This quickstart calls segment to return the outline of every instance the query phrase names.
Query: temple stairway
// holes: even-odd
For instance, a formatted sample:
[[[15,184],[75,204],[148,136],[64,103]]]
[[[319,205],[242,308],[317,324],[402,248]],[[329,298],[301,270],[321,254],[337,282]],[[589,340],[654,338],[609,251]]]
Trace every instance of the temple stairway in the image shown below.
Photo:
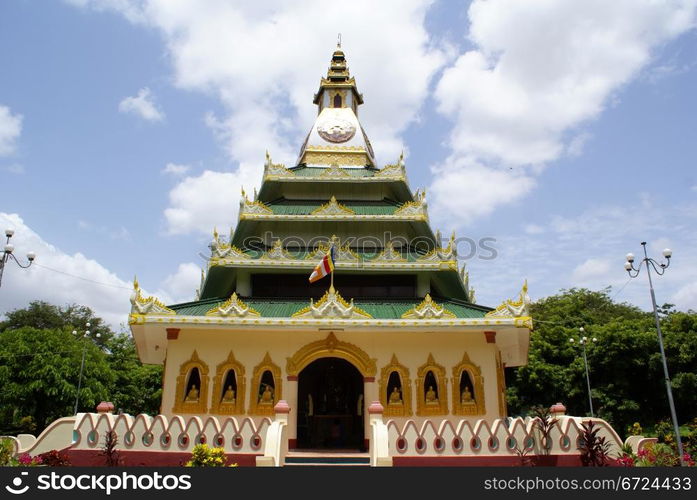
[[[370,466],[370,454],[357,451],[344,450],[338,451],[308,450],[301,451],[291,451],[286,455],[285,462],[285,466],[333,466],[354,467],[359,466],[366,467]]]

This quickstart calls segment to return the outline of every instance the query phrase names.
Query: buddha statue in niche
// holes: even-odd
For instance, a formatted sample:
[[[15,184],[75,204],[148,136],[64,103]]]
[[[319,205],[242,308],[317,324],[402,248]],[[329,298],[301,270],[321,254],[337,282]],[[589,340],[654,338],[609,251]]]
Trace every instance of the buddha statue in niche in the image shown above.
[[[438,404],[438,397],[432,385],[431,384],[425,394],[425,400],[427,405],[436,404]]]
[[[472,394],[468,386],[465,386],[465,387],[461,394],[461,404],[465,405],[466,404],[474,404],[475,402],[473,398]]]
[[[199,391],[196,385],[194,384],[189,390],[185,398],[185,402],[198,402],[199,400]]]
[[[235,395],[235,390],[233,390],[232,386],[228,385],[227,389],[223,395],[222,400],[223,403],[227,403],[234,404],[236,400]]]
[[[400,389],[396,386],[394,386],[392,391],[389,396],[389,404],[391,405],[395,405],[402,404],[402,397]]]
[[[264,388],[263,392],[259,395],[259,404],[265,405],[269,405],[273,404],[273,388],[268,384],[264,384]]]

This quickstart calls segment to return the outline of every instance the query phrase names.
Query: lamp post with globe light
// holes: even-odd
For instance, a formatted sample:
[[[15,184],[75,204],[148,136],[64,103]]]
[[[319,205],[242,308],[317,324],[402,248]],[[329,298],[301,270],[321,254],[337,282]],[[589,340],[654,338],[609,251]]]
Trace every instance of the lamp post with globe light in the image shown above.
[[[27,252],[27,258],[28,262],[26,265],[19,261],[14,254],[14,245],[9,242],[14,234],[14,230],[10,228],[5,230],[6,242],[4,246],[2,254],[0,254],[0,285],[1,287],[3,274],[6,263],[12,260],[20,267],[24,269],[29,268],[33,262],[37,255],[33,252]]]
[[[81,365],[79,374],[79,378],[77,390],[74,410],[74,414],[77,415],[82,381],[85,361],[87,346],[87,344],[84,344],[82,354]],[[86,330],[82,338],[83,342],[90,336],[90,331]],[[102,334],[96,333],[94,338],[100,338]],[[72,330],[73,335],[77,335],[78,333],[76,330]],[[90,323],[86,323],[86,328],[90,328]]]
[[[589,374],[589,370],[587,357],[586,346],[589,342],[597,342],[596,336],[591,339],[585,336],[585,331],[583,327],[579,327],[579,338],[577,342],[573,337],[568,340],[572,344],[578,343],[582,348],[587,386],[589,405],[591,417],[594,418],[593,404],[592,401],[591,388]]]
[[[670,264],[672,255],[672,251],[667,248],[662,251],[665,262],[659,262],[652,258],[649,259],[646,248],[646,242],[640,242],[643,248],[644,258],[640,260],[638,265],[634,267],[635,257],[631,252],[626,255],[626,260],[624,267],[632,279],[638,276],[643,265],[645,266],[649,284],[652,304],[664,374],[665,383],[676,440],[681,465],[685,466],[682,443],[676,411],[674,402],[664,346],[663,339],[657,307],[651,274],[651,268],[659,276],[663,275]]]

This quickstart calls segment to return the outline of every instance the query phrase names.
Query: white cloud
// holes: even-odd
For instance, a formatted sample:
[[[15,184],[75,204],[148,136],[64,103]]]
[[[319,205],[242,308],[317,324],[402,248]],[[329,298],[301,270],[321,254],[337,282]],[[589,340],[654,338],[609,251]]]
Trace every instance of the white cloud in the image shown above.
[[[651,306],[645,268],[638,278],[630,280],[623,266],[626,253],[642,254],[641,241],[648,241],[649,256],[661,261],[663,247],[670,247],[674,252],[671,265],[661,277],[654,276],[654,286],[659,304],[667,302],[676,304],[680,310],[697,309],[697,254],[691,250],[697,246],[697,235],[693,229],[697,224],[697,205],[691,204],[674,206],[664,203],[657,203],[651,217],[635,217],[628,225],[627,214],[642,212],[641,199],[638,195],[636,201],[625,206],[608,205],[591,208],[572,216],[551,215],[539,225],[545,230],[540,234],[523,229],[517,234],[512,231],[501,234],[493,233],[496,256],[491,260],[475,259],[468,263],[472,284],[475,288],[479,302],[488,305],[496,305],[503,297],[514,297],[519,290],[521,277],[528,277],[532,299],[557,293],[561,288],[584,287],[597,290],[612,286],[611,296],[620,301],[627,301],[648,310]]]
[[[169,206],[164,213],[166,219],[168,234],[184,234],[195,232],[206,234],[211,234],[214,227],[220,229],[229,227],[235,224],[239,207],[239,194],[244,186],[250,187],[259,183],[262,171],[261,167],[257,167],[242,165],[236,172],[219,172],[207,170],[197,177],[187,177],[171,190],[169,194]]]
[[[199,288],[201,279],[201,268],[197,265],[193,263],[181,263],[176,272],[166,277],[162,284],[161,289],[155,294],[167,297],[169,303],[180,303],[195,300],[195,291]]]
[[[16,175],[21,175],[25,173],[25,169],[23,165],[15,163],[4,167],[1,167],[1,169],[9,173]]]
[[[11,110],[6,106],[0,105],[0,156],[8,155],[14,153],[16,149],[16,143],[21,133],[23,116],[19,114],[12,114]]]
[[[588,286],[588,284],[595,283],[599,280],[605,280],[612,269],[612,262],[608,259],[590,258],[576,267],[572,273],[571,280],[574,286],[584,285]]]
[[[31,300],[43,300],[58,305],[75,303],[88,306],[107,322],[116,327],[127,320],[127,315],[130,309],[129,299],[132,287],[130,283],[122,280],[96,261],[87,257],[81,253],[67,254],[44,240],[28,226],[24,222],[19,215],[0,212],[0,228],[10,227],[16,230],[12,239],[17,257],[26,264],[25,254],[31,250],[37,253],[36,264],[25,270],[11,263],[6,265],[2,283],[3,297],[1,313],[18,308],[26,307]],[[79,279],[68,275],[80,276],[85,279]],[[60,271],[69,275],[53,271],[46,268]]]
[[[214,185],[211,192],[206,184],[217,175],[225,186],[237,187],[263,164],[264,151],[268,149],[275,160],[290,165],[295,161],[302,141],[317,113],[311,99],[327,69],[338,31],[343,35],[343,45],[351,70],[366,101],[360,112],[360,117],[381,163],[394,161],[404,147],[400,134],[418,118],[419,109],[427,96],[430,81],[445,61],[442,50],[433,46],[424,27],[425,15],[432,0],[395,0],[379,2],[360,0],[336,5],[319,0],[248,2],[215,2],[152,0],[145,1],[97,3],[81,0],[77,5],[116,10],[134,22],[147,24],[162,34],[174,67],[174,83],[181,88],[217,95],[223,105],[223,113],[206,115],[206,121],[222,144],[230,159],[240,167],[232,173],[208,172],[196,178],[187,178],[170,193],[171,204],[165,212],[170,232],[181,233],[199,230],[209,231],[212,222],[229,225],[235,221],[237,190],[224,193]],[[213,206],[226,212],[213,214],[176,202],[184,196],[195,206]],[[262,178],[257,175],[247,187],[251,189]],[[321,13],[322,22],[312,22],[312,16]],[[215,202],[205,199],[212,191]]]
[[[184,175],[190,170],[190,166],[181,164],[168,163],[165,167],[161,172],[164,174],[168,174],[179,177]]]
[[[491,213],[502,201],[513,202],[527,194],[536,184],[535,179],[519,171],[506,168],[491,168],[465,158],[451,157],[449,160],[433,169],[434,179],[429,191],[435,194],[435,203],[431,205],[434,218],[447,223],[449,227],[469,223],[473,218]]]
[[[79,252],[70,255],[46,241],[26,224],[19,215],[0,212],[0,229],[11,228],[15,230],[12,240],[17,258],[25,265],[27,261],[25,255],[30,251],[36,252],[37,256],[33,265],[27,269],[21,269],[12,262],[7,264],[2,279],[3,300],[0,304],[0,315],[12,310],[26,307],[31,301],[42,300],[56,305],[77,304],[88,306],[115,329],[126,323],[130,308],[130,298],[132,291],[132,283],[122,279],[95,260],[87,257]],[[200,268],[192,263],[182,263],[175,273],[165,278],[153,294],[168,304],[192,300],[200,283]],[[92,224],[80,220],[80,226],[92,229]],[[149,296],[146,285],[141,280],[144,295]]]
[[[133,113],[148,121],[156,122],[164,120],[164,113],[159,110],[154,103],[150,89],[147,86],[139,90],[136,96],[124,98],[119,104],[119,111],[123,113]]]
[[[524,226],[524,230],[526,234],[534,235],[537,234],[541,234],[545,232],[545,228],[542,226],[535,224],[528,224]]]
[[[469,9],[470,30],[469,37],[475,48],[460,55],[452,66],[446,69],[437,85],[435,95],[439,111],[452,119],[454,125],[448,142],[453,154],[443,165],[434,167],[436,194],[440,194],[439,187],[465,181],[478,185],[485,181],[471,178],[492,176],[510,186],[497,186],[499,192],[516,194],[490,200],[484,208],[464,202],[461,198],[438,196],[435,201],[445,211],[464,215],[464,223],[472,216],[487,213],[497,206],[519,198],[533,186],[532,179],[544,164],[558,159],[562,154],[579,154],[587,136],[577,129],[600,114],[617,91],[637,76],[650,60],[655,48],[693,27],[695,22],[695,0],[664,2],[625,0],[548,1],[474,0]],[[513,168],[520,172],[516,176],[502,177],[500,168]],[[522,191],[511,184],[519,183],[521,178],[527,179]],[[472,162],[487,166],[471,172]]]

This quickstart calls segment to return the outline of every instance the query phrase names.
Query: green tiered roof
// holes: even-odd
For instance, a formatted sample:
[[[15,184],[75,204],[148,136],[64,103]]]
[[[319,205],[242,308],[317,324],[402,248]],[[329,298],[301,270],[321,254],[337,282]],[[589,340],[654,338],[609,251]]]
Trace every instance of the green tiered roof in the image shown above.
[[[355,299],[353,303],[376,319],[399,319],[409,310],[417,306],[420,301],[404,299],[366,300]],[[290,317],[308,305],[308,301],[299,299],[274,299],[250,298],[243,300],[245,304],[259,313],[261,317]],[[436,298],[437,303],[444,307],[458,318],[483,318],[491,308],[451,300]],[[224,303],[227,299],[215,298],[169,306],[173,310],[179,315],[186,316],[205,316],[208,311]]]
[[[336,278],[346,275],[358,280],[404,279],[405,274],[413,276],[414,296],[406,299],[390,297],[379,299],[344,296],[373,318],[397,319],[424,300],[427,293],[439,296],[438,302],[457,318],[482,318],[490,309],[475,305],[466,274],[458,269],[454,244],[437,240],[428,223],[427,206],[424,192],[411,193],[407,184],[403,156],[395,163],[379,168],[374,167],[374,154],[367,136],[358,120],[358,106],[364,102],[345,64],[343,52],[336,51],[332,60],[341,62],[341,73],[322,80],[314,101],[318,106],[318,117],[301,149],[298,165],[289,168],[272,162],[267,152],[262,186],[250,200],[243,191],[238,224],[228,241],[215,234],[208,273],[202,283],[198,301],[169,307],[179,315],[203,316],[212,308],[225,302],[233,293],[262,317],[289,317],[308,305],[310,298],[287,299],[262,297],[252,289],[255,274],[274,273],[278,276],[309,271],[313,262],[321,258],[329,247],[318,245],[317,238],[336,238],[336,247],[346,253],[337,252]],[[372,240],[371,248],[344,248],[342,242],[361,237]],[[313,248],[304,248],[297,238],[314,239]],[[329,287],[327,279],[312,285],[322,289]],[[280,248],[286,238],[293,238],[292,246]],[[251,248],[250,237],[256,238],[255,248]],[[391,234],[390,241],[383,241],[385,234]],[[263,242],[265,250],[259,250],[259,242]]]

